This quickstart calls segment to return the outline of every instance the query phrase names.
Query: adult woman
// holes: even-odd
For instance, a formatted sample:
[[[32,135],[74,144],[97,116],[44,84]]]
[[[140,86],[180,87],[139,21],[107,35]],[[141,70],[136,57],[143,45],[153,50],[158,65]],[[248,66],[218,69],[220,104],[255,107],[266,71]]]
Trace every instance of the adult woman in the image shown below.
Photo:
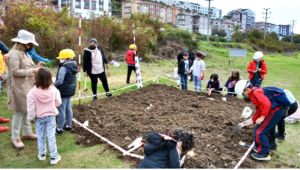
[[[35,75],[40,67],[40,65],[35,65],[31,58],[26,53],[30,48],[30,44],[38,45],[33,34],[25,30],[19,30],[17,38],[11,39],[15,43],[13,47],[9,52],[8,64],[9,70],[9,74],[8,78],[9,82],[8,89],[8,104],[9,110],[14,111],[12,122],[12,141],[15,148],[20,149],[24,149],[24,144],[21,140],[20,135],[20,130],[23,129],[23,135],[22,139],[36,140],[36,135],[32,132],[32,128],[27,116],[27,107],[26,96],[30,89],[34,86],[35,80]]]

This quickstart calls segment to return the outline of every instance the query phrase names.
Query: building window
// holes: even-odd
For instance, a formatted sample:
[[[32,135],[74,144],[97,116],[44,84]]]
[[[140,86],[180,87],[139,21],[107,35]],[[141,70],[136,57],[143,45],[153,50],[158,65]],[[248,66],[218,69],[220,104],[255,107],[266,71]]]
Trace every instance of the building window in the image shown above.
[[[89,0],[84,0],[84,9],[90,9],[90,4]]]
[[[99,11],[103,11],[103,0],[99,0]],[[125,6],[126,8],[127,6],[128,4],[130,8],[130,3],[126,3]]]
[[[99,10],[102,11],[103,11],[103,4],[99,4]],[[130,11],[130,8],[129,9]]]
[[[75,8],[79,8],[80,10],[81,6],[81,0],[76,0],[75,3]]]
[[[96,10],[96,5],[98,3],[94,0],[92,0],[91,4],[91,8],[92,10]]]

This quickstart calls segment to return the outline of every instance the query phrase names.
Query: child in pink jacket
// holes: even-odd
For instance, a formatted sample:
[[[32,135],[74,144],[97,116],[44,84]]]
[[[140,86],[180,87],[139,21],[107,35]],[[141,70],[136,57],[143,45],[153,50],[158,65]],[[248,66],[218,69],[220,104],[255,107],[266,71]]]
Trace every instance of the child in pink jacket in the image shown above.
[[[57,148],[55,135],[56,131],[56,123],[55,118],[58,113],[57,107],[61,105],[61,100],[60,93],[56,87],[52,85],[52,78],[51,74],[49,70],[45,68],[40,68],[36,76],[36,81],[35,86],[31,89],[27,95],[27,106],[28,116],[29,120],[35,120],[36,127],[36,131],[38,143],[38,160],[46,160],[46,138],[47,136],[49,150],[51,159],[50,164],[57,164],[61,160],[61,156],[57,152]]]

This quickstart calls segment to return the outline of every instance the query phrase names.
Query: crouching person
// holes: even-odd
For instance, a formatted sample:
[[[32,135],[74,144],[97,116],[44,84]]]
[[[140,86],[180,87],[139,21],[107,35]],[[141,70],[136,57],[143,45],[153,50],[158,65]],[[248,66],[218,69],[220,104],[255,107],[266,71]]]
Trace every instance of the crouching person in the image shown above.
[[[56,130],[57,134],[62,134],[64,129],[65,130],[69,130],[69,132],[72,128],[72,124],[73,114],[71,102],[71,97],[75,95],[76,87],[76,75],[78,71],[76,61],[71,60],[75,57],[75,54],[73,50],[69,49],[60,50],[59,57],[56,58],[59,59],[60,63],[55,83],[53,84],[57,87],[61,94],[62,102],[61,106],[58,108],[59,112],[58,118],[57,121],[57,128]]]
[[[243,96],[246,101],[250,101],[256,106],[256,111],[252,117],[244,122],[243,123],[248,125],[257,124],[253,130],[253,136],[255,143],[255,151],[258,152],[251,155],[254,159],[263,161],[268,160],[272,160],[269,154],[270,150],[276,150],[275,133],[275,128],[278,123],[283,117],[285,113],[287,107],[290,106],[290,102],[285,94],[284,90],[276,87],[269,87],[259,88],[253,87],[249,81],[245,80],[241,80],[236,83],[235,89],[235,93],[239,96]]]
[[[56,124],[55,117],[58,113],[57,107],[61,104],[61,100],[60,93],[56,87],[52,85],[52,78],[51,74],[49,70],[45,68],[40,68],[36,76],[36,81],[35,86],[31,89],[27,95],[27,106],[28,116],[29,120],[35,120],[38,145],[38,159],[42,161],[42,160],[46,160],[46,138],[47,138],[50,155],[51,160],[49,164],[57,164],[57,162],[61,160],[60,156],[57,152],[57,148],[55,135],[56,131]]]
[[[150,132],[147,137],[147,141],[148,143],[144,145],[144,149],[145,157],[136,168],[180,168],[180,159],[190,150],[194,147],[194,136],[193,134],[183,130],[175,129],[177,130],[171,130],[169,134],[167,135],[162,134],[154,132]]]

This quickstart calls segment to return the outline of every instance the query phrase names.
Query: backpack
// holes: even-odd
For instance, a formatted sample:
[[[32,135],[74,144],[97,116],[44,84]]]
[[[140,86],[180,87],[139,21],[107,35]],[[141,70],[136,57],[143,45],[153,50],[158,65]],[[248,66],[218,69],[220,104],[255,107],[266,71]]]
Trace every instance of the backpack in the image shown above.
[[[263,89],[264,93],[269,99],[271,102],[273,106],[274,102],[278,105],[282,107],[288,107],[292,104],[290,100],[288,98],[285,90],[283,89],[271,86],[269,87],[264,87]]]

